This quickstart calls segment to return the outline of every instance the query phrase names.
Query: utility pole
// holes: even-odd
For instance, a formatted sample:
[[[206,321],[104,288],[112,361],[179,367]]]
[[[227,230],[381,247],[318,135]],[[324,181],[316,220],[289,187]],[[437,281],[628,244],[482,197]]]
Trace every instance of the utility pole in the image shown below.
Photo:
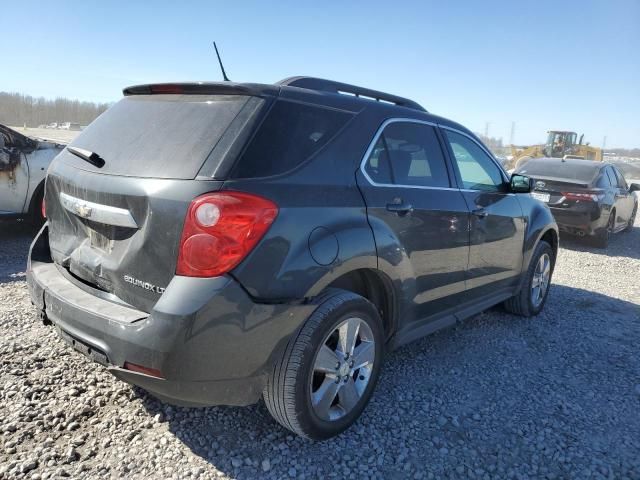
[[[605,135],[603,139],[602,146],[603,154],[606,146],[607,136]]]
[[[489,128],[490,122],[486,122],[485,124],[485,128],[484,133],[485,138],[489,138]]]
[[[509,141],[510,145],[514,145],[515,127],[515,121],[512,121],[511,124],[510,136]]]

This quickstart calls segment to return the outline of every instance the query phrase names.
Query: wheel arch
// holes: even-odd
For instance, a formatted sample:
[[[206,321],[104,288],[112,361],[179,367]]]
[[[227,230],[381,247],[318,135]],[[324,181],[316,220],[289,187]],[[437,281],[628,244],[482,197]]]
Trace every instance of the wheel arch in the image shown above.
[[[522,288],[522,286],[526,280],[531,260],[536,248],[541,241],[545,241],[550,244],[553,251],[552,273],[555,266],[555,261],[557,257],[557,253],[559,246],[559,233],[555,222],[552,224],[538,230],[538,235],[534,237],[536,241],[527,241],[525,244],[526,248],[524,254],[522,271],[519,288]]]
[[[371,302],[377,309],[381,317],[384,328],[385,340],[389,339],[397,329],[397,314],[398,310],[397,299],[392,280],[383,272],[377,269],[371,268],[359,268],[345,273],[334,279],[323,291],[330,289],[339,289],[349,291],[365,298]]]
[[[43,178],[32,191],[28,200],[28,208],[25,213],[30,215],[36,211],[41,206],[36,204],[37,200],[41,197],[41,193],[43,198],[45,186],[45,179]]]
[[[557,256],[557,252],[559,247],[559,236],[557,231],[552,228],[548,228],[541,236],[539,241],[545,241],[551,245],[554,254],[554,258],[558,257]]]

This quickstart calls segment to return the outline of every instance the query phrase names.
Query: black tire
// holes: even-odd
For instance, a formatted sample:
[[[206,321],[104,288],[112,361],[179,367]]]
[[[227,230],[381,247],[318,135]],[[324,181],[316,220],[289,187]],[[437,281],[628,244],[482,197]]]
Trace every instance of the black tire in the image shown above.
[[[537,245],[532,256],[527,272],[520,291],[515,295],[504,302],[504,306],[507,311],[514,314],[525,317],[529,317],[537,315],[542,311],[546,302],[550,288],[551,280],[555,264],[555,256],[552,247],[545,241],[540,241]],[[536,267],[540,259],[545,253],[548,254],[551,262],[550,271],[549,284],[539,305],[534,305],[531,296],[532,284]]]
[[[332,288],[320,298],[316,309],[299,330],[289,341],[282,358],[275,365],[269,377],[263,395],[266,406],[276,421],[289,430],[303,437],[318,440],[323,440],[339,434],[355,422],[365,408],[376,384],[383,358],[383,348],[384,336],[381,318],[375,306],[364,298],[351,292]],[[311,399],[311,387],[316,356],[326,339],[341,323],[355,315],[369,326],[374,338],[375,356],[368,382],[355,406],[347,413],[335,420],[325,420],[316,415]]]
[[[609,215],[607,226],[604,228],[599,230],[594,236],[592,241],[595,247],[603,249],[607,248],[609,244],[610,236],[612,233],[615,222],[615,212],[613,212]]]
[[[33,195],[30,203],[27,221],[34,227],[39,229],[43,225],[46,220],[42,214],[42,204],[44,196],[44,185],[42,182],[36,189]]]
[[[627,226],[624,230],[624,232],[628,232],[627,233],[632,231],[637,213],[638,205],[636,204],[632,212],[629,222]]]

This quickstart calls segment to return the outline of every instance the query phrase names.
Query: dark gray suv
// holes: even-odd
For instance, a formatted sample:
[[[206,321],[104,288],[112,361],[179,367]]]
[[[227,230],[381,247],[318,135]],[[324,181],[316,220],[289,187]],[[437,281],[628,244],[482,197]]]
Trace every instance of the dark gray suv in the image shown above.
[[[54,325],[64,340],[123,380],[139,386],[170,403],[192,406],[253,404],[262,398],[277,421],[297,434],[316,439],[327,438],[344,430],[360,416],[377,382],[384,353],[503,302],[509,311],[526,316],[536,315],[545,304],[558,247],[558,230],[547,206],[528,195],[531,187],[528,177],[507,174],[473,133],[460,125],[430,114],[412,100],[350,85],[307,77],[294,77],[274,85],[218,83],[144,85],[124,89],[124,97],[80,134],[50,165],[46,186],[46,223],[32,244],[28,269],[30,294],[45,323]]]

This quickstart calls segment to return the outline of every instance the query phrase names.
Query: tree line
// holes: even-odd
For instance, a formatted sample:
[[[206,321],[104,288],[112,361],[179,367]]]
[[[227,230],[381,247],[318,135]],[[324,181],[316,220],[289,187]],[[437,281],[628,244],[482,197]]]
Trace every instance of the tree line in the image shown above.
[[[619,156],[623,156],[630,157],[640,158],[640,148],[625,149],[623,148],[605,148],[605,151],[608,152],[614,153]]]
[[[0,92],[0,124],[8,125],[33,127],[54,122],[74,122],[84,126],[90,123],[108,108],[111,104],[80,101],[66,98],[47,99],[43,97],[35,97],[18,93]]]

